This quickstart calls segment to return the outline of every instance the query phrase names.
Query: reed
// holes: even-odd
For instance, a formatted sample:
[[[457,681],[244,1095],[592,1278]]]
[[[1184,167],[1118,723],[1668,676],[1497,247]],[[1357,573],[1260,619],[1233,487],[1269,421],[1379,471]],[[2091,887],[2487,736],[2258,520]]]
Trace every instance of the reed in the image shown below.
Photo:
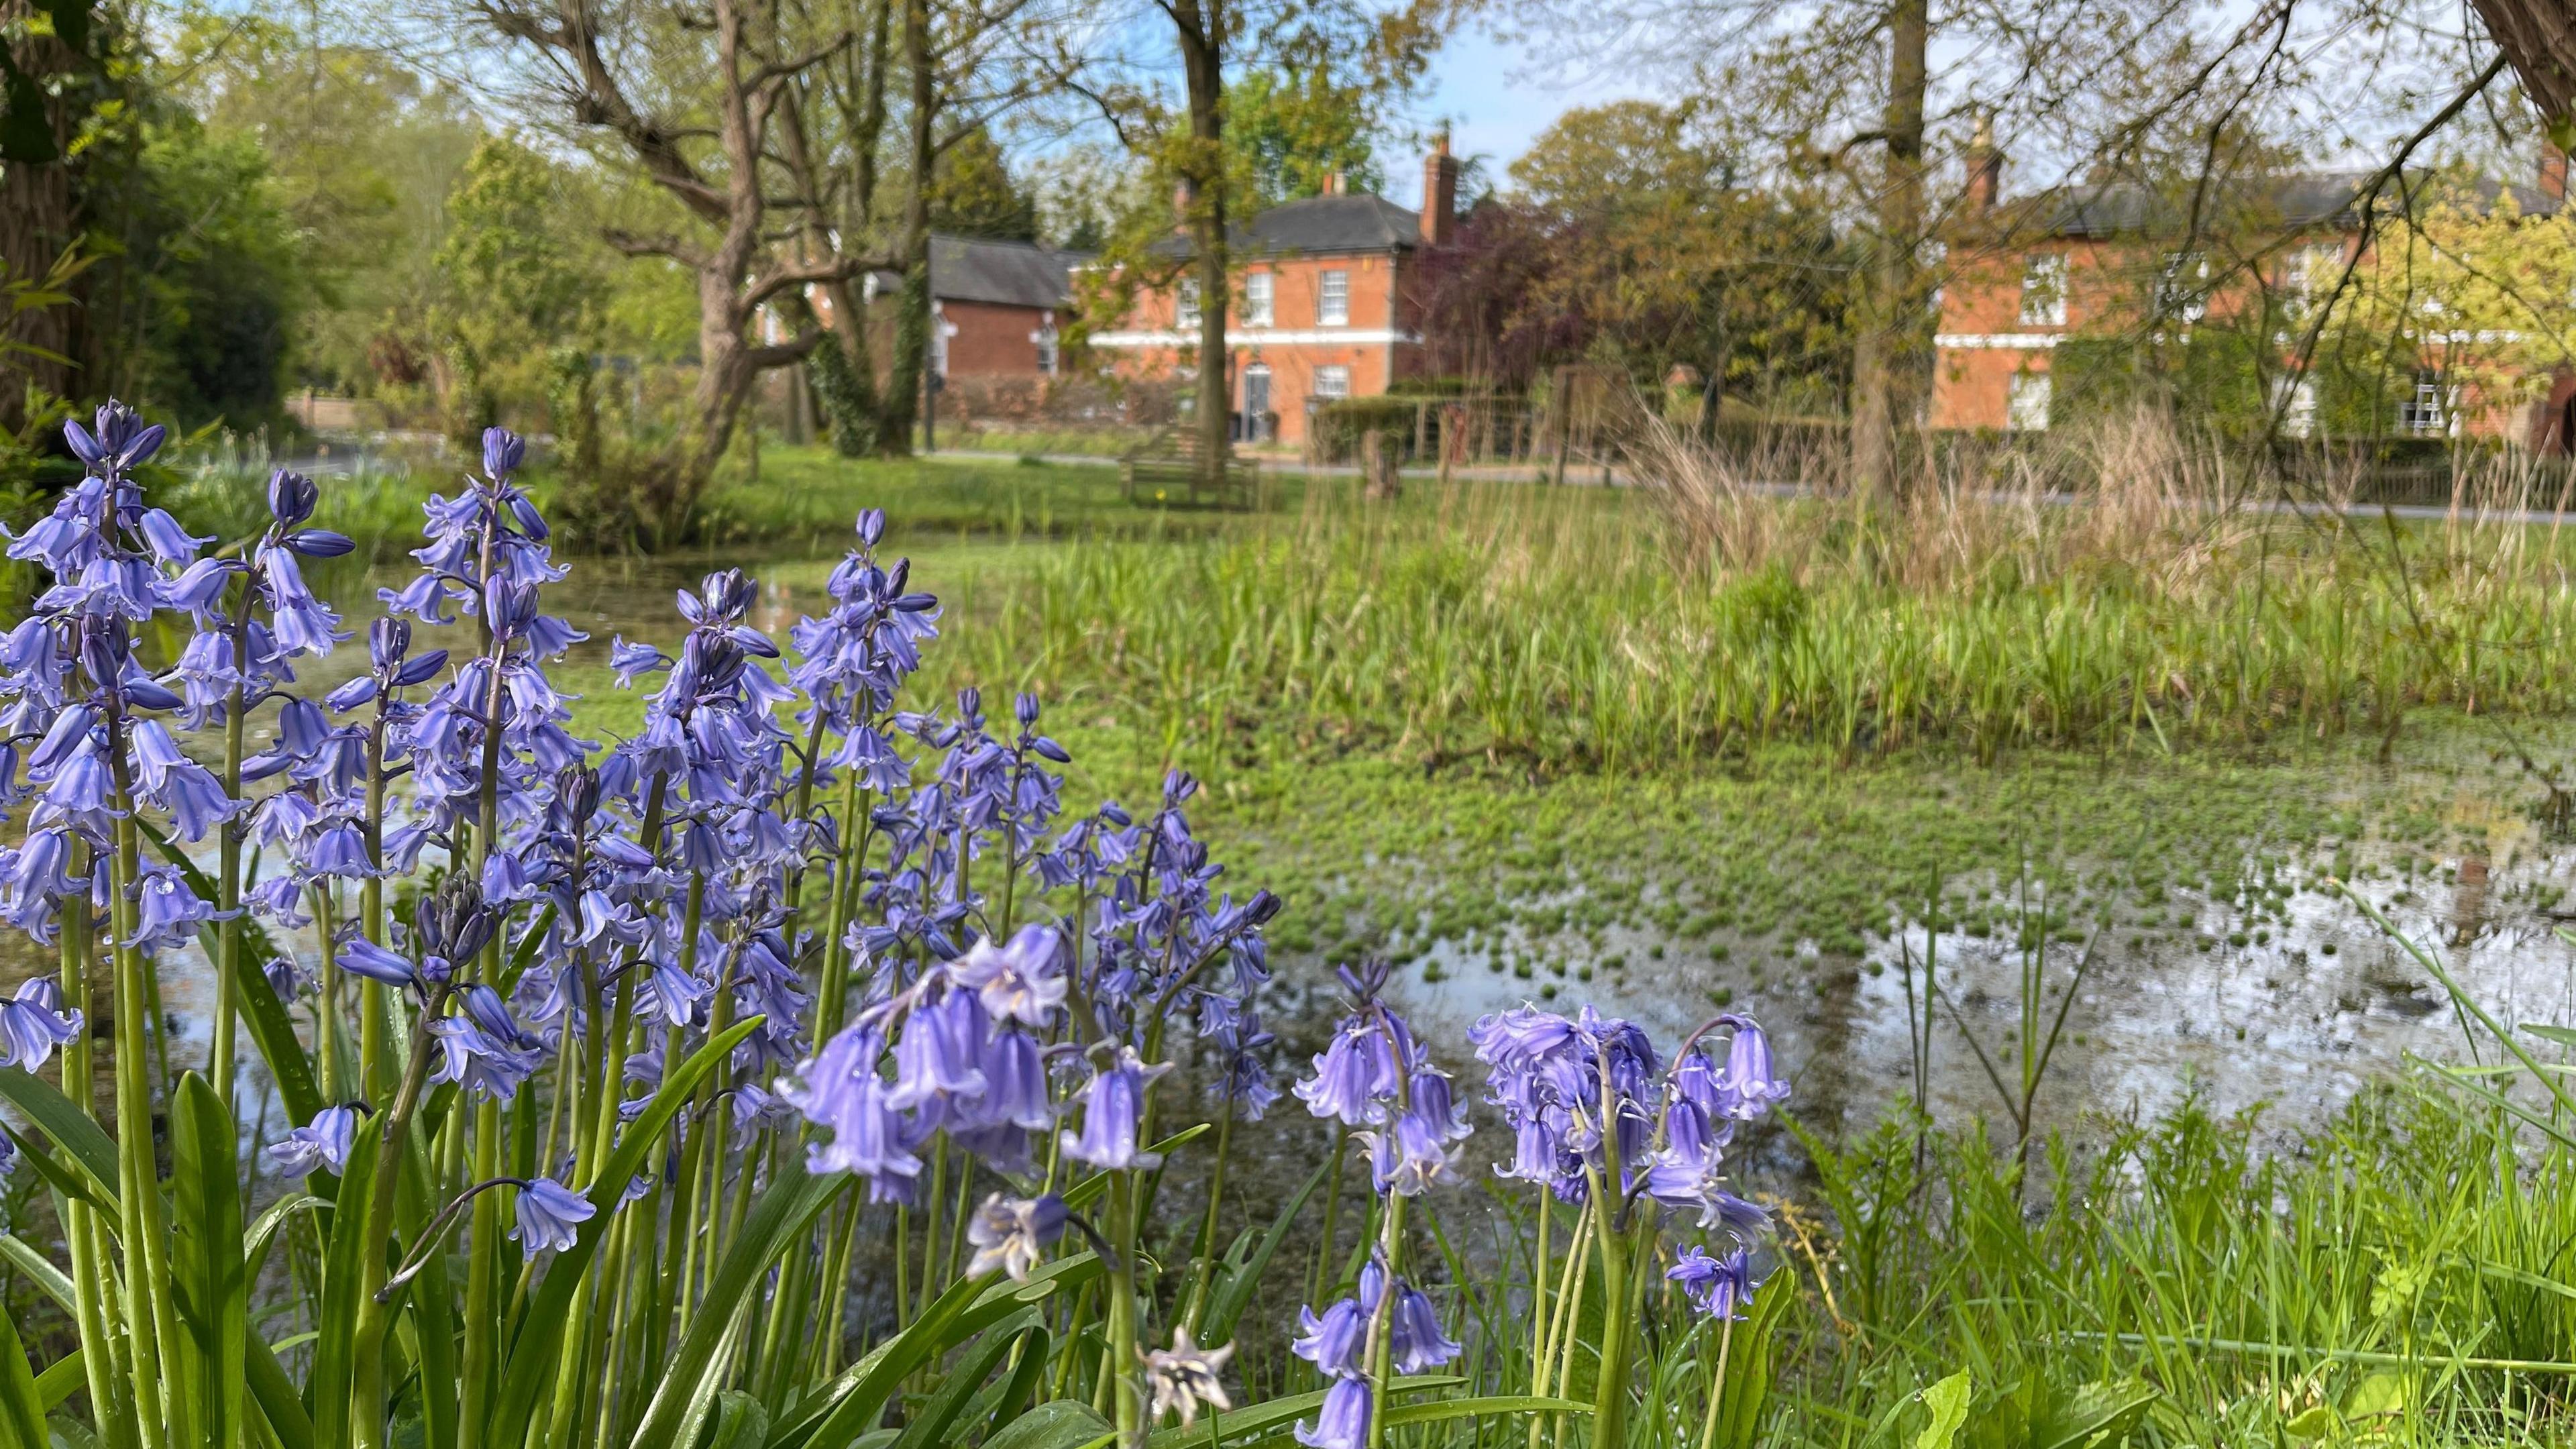
[[[993,683],[1033,678],[1110,700],[1151,720],[1174,748],[1270,736],[1307,748],[1363,745],[1435,761],[1466,757],[1612,770],[1676,763],[1766,739],[1820,740],[1853,757],[1920,742],[1953,743],[1986,758],[2023,744],[2158,748],[2255,741],[2278,731],[2396,730],[2409,709],[2438,703],[2476,712],[2561,710],[2572,697],[2570,539],[2505,515],[2546,496],[2548,477],[2501,466],[2436,520],[2303,512],[2255,496],[2217,458],[2141,429],[2069,442],[2095,450],[2095,487],[2064,497],[2037,465],[1994,479],[1949,477],[1900,502],[1788,494],[1753,472],[1675,448],[1651,489],[1558,488],[1477,479],[1369,503],[1348,480],[1312,479],[1295,511],[1205,538],[1088,542],[1043,553],[979,604],[995,623],[962,657],[963,671]]]

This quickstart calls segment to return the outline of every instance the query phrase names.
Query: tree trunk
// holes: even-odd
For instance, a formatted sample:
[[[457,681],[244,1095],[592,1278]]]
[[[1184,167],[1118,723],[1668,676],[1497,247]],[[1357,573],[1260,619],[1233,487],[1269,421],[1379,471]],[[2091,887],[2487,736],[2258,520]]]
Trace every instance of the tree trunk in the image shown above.
[[[83,221],[66,151],[77,122],[76,104],[65,95],[48,95],[44,107],[54,154],[51,159],[0,159],[0,281],[40,283],[83,232]],[[81,351],[80,305],[42,306],[13,314],[0,308],[0,341],[55,354],[51,358],[0,345],[0,432],[15,433],[25,422],[24,406],[30,384],[48,393],[67,397],[74,391],[76,363]],[[36,83],[70,72],[83,63],[79,53],[53,36],[31,36],[12,45],[13,63]],[[0,0],[0,22],[22,18],[29,8],[15,0]]]
[[[1230,449],[1231,361],[1226,335],[1230,306],[1226,180],[1223,146],[1223,23],[1218,0],[1185,1],[1175,13],[1187,21],[1179,27],[1187,87],[1190,134],[1189,166],[1184,173],[1192,187],[1190,216],[1200,308],[1196,399],[1199,467],[1209,488],[1222,492]]]
[[[2567,134],[2576,117],[2576,20],[2563,0],[2473,0],[2474,8],[2563,147],[2572,138]]]
[[[930,348],[931,307],[929,193],[936,156],[934,139],[937,108],[930,45],[928,0],[903,0],[903,50],[911,88],[908,124],[911,175],[904,208],[902,253],[905,269],[894,352],[880,403],[879,451],[887,457],[906,456],[912,451],[912,435],[919,418]]]
[[[1917,253],[1922,240],[1924,117],[1927,90],[1928,0],[1894,0],[1890,11],[1891,51],[1888,92],[1883,117],[1886,164],[1878,206],[1878,224],[1862,329],[1855,348],[1852,432],[1852,487],[1865,493],[1894,488],[1899,483],[1899,432],[1914,380],[1921,286]]]

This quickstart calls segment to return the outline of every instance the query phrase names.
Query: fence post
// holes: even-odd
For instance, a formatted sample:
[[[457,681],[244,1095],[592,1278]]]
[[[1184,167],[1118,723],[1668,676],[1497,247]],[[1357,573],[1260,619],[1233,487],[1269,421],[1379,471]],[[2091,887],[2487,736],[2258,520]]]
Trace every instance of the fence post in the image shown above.
[[[1575,370],[1571,365],[1561,365],[1554,369],[1548,404],[1547,422],[1552,435],[1553,457],[1549,481],[1558,487],[1564,483],[1573,426],[1572,390]]]

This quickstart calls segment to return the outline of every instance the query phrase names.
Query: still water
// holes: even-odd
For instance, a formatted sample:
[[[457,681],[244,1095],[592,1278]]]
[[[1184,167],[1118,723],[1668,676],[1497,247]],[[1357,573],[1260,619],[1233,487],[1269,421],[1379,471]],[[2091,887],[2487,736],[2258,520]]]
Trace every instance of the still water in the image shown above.
[[[2265,857],[2284,886],[2256,909],[2185,887],[2155,903],[2161,930],[2138,930],[2131,902],[2087,945],[2091,924],[2027,950],[2008,932],[1879,930],[1858,960],[1791,946],[1795,959],[1728,1003],[1763,1020],[1797,1086],[1792,1106],[1817,1125],[1861,1126],[1921,1081],[1936,1116],[1955,1121],[1980,1112],[2007,1132],[2026,1080],[2018,1040],[2026,1020],[2054,1044],[2031,1102],[2033,1128],[2096,1135],[2106,1119],[2159,1114],[2192,1094],[2223,1113],[2261,1106],[2273,1142],[2335,1113],[2363,1087],[2405,1069],[2411,1059],[2464,1060],[2473,1046],[2445,992],[2418,963],[2333,888],[2331,870],[2345,868],[2399,929],[2435,953],[2490,1012],[2507,1023],[2576,1024],[2576,950],[2560,937],[2559,886],[2576,874],[2576,847],[2532,823],[2534,787],[2472,751],[2437,749],[2378,774],[2317,780],[2365,817],[2380,803],[2432,808],[2443,818],[2442,847],[2347,844],[2339,860],[2296,843],[2271,842]],[[590,634],[575,662],[603,664],[612,635],[673,647],[682,629],[672,596],[698,576],[696,565],[585,563],[549,592],[551,606]],[[1582,1000],[1640,1021],[1669,1046],[1714,1012],[1706,966],[1645,929],[1613,929],[1605,945],[1633,964],[1569,990],[1560,1007]],[[1431,943],[1426,958],[1441,969],[1401,971],[1395,992],[1454,1071],[1468,1077],[1464,1030],[1480,1015],[1528,1000],[1533,983],[1493,972],[1455,941]],[[1284,1040],[1279,1076],[1296,1076],[1332,1014],[1327,963],[1282,955],[1273,1022]],[[212,991],[207,961],[193,948],[163,963],[173,1065],[204,1060]],[[797,616],[820,606],[816,590],[766,586],[755,621],[782,640]],[[302,684],[316,695],[364,666],[363,638],[306,668]],[[0,942],[0,987],[50,964],[30,942]],[[255,1061],[245,1066],[244,1101],[266,1100]],[[1938,992],[1927,1004],[1926,957]]]

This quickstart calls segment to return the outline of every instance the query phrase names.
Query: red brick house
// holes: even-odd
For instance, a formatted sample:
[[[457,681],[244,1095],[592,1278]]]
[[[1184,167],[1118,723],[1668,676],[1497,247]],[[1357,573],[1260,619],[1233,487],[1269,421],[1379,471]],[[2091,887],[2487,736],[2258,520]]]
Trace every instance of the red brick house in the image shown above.
[[[1074,306],[1070,284],[1071,271],[1089,256],[1035,244],[934,234],[929,245],[932,315],[930,370],[943,379],[1033,379],[1060,373],[1059,330]],[[899,274],[879,272],[866,276],[863,289],[881,353],[891,350],[893,331],[892,303],[903,283]]]
[[[1235,229],[1230,246],[1239,266],[1227,332],[1236,436],[1248,441],[1304,442],[1310,410],[1335,398],[1384,394],[1395,380],[1421,371],[1421,326],[1400,284],[1424,248],[1445,245],[1453,233],[1459,166],[1443,136],[1425,163],[1424,207],[1417,213],[1379,196],[1346,194],[1329,181],[1326,194],[1269,208]],[[1196,282],[1183,278],[1176,286],[1144,289],[1121,324],[1092,333],[1088,342],[1112,370],[1129,377],[1166,376],[1194,369],[1199,317]],[[1187,238],[1175,235],[1156,249],[1176,262],[1191,254]]]
[[[2334,287],[2364,237],[2355,208],[2370,172],[2319,172],[2273,177],[2252,195],[2222,199],[2269,242],[2252,273],[2214,279],[2212,260],[2174,240],[2187,230],[2173,202],[2141,187],[2119,183],[2073,187],[2006,203],[1999,197],[2002,157],[1986,144],[1971,152],[1969,181],[1948,245],[1952,273],[1939,295],[1935,370],[1928,422],[1936,429],[2031,431],[2048,428],[2057,399],[2052,374],[2060,346],[2076,339],[2152,333],[2185,336],[2202,318],[2242,319],[2267,298],[2286,315]],[[2530,407],[2486,405],[2427,369],[2389,422],[2393,433],[2502,436],[2563,451],[2571,384],[2563,378],[2548,400]],[[2566,157],[2547,151],[2534,186],[2488,187],[2488,200],[2509,189],[2524,215],[2553,214],[2565,200]],[[2287,434],[2304,437],[2316,427],[2317,401],[2310,380],[2284,374],[2273,405]]]

